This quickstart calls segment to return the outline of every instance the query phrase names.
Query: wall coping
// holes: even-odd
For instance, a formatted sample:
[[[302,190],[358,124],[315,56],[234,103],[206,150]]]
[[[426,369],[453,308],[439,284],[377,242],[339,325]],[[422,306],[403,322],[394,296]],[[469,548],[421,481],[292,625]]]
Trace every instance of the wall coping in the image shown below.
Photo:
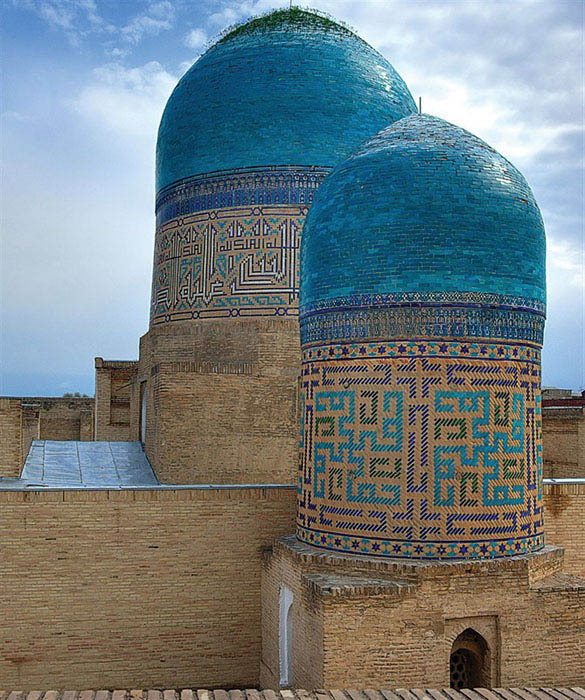
[[[280,489],[289,491],[296,490],[297,486],[286,484],[266,484],[262,483],[240,484],[181,484],[125,485],[117,487],[112,485],[104,486],[73,486],[65,488],[57,486],[44,486],[36,484],[31,484],[15,488],[8,483],[3,483],[0,479],[0,492],[23,492],[27,493],[66,492],[110,491],[114,492],[125,491],[188,491],[239,490],[276,490]]]
[[[191,501],[257,501],[261,500],[272,501],[295,501],[292,493],[296,488],[286,485],[255,484],[251,485],[207,485],[178,487],[174,486],[163,486],[111,488],[74,488],[70,489],[48,488],[0,488],[0,500],[1,504],[60,503],[115,502]]]
[[[179,491],[242,490],[277,490],[294,491],[297,487],[293,484],[255,483],[243,484],[168,484],[125,486],[116,487],[110,486],[71,487],[65,488],[55,486],[47,487],[33,483],[15,488],[8,480],[4,483],[0,479],[0,492],[18,492],[35,493],[43,492],[106,491],[110,492],[123,491]],[[561,479],[544,479],[543,483],[545,487],[555,486],[574,485],[585,487],[585,478],[565,478]]]

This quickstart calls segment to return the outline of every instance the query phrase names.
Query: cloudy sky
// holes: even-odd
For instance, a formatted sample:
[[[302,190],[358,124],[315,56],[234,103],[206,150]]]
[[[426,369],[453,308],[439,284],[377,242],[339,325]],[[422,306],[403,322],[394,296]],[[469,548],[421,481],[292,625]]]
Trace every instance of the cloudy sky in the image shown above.
[[[93,358],[136,359],[138,339],[147,329],[154,228],[154,149],[157,125],[165,103],[177,80],[223,27],[289,1],[284,0],[2,0],[2,108],[1,349],[0,395],[60,395],[67,390],[93,394]],[[548,234],[548,318],[544,353],[543,384],[584,388],[583,211],[583,2],[579,0],[313,0],[301,4],[323,10],[346,22],[390,60],[405,79],[415,97],[422,96],[423,110],[461,125],[488,141],[524,172],[541,206]]]

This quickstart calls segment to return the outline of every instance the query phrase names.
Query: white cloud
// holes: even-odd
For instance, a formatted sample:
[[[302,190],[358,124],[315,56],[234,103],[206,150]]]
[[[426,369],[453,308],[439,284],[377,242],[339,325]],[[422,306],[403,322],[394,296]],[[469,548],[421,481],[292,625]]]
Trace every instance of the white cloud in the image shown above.
[[[244,0],[240,2],[230,2],[226,4],[219,10],[211,14],[208,21],[212,25],[217,27],[222,30],[231,25],[239,22],[255,15],[261,14],[270,10],[289,6],[288,0]]]
[[[199,51],[204,47],[208,40],[206,32],[199,28],[195,28],[188,33],[185,38],[185,45],[192,49]]]
[[[161,1],[151,3],[148,7],[147,12],[136,16],[126,25],[120,29],[120,33],[123,39],[131,43],[136,44],[140,42],[145,36],[149,36],[155,35],[164,30],[168,30],[173,27],[175,16],[174,6],[167,0],[159,0]]]
[[[94,79],[73,102],[74,108],[89,120],[125,136],[145,137],[153,140],[166,101],[178,78],[168,72],[155,60],[139,67],[126,68],[116,63],[107,64],[94,70]]]
[[[583,265],[583,254],[578,250],[571,246],[566,241],[554,238],[549,235],[547,241],[547,272],[549,280],[549,285],[553,280],[561,286],[569,285],[583,290],[585,287],[585,273]]]
[[[12,0],[15,6],[33,11],[47,23],[52,29],[64,32],[71,44],[78,45],[89,34],[95,32],[111,32],[114,28],[99,15],[95,0]]]
[[[11,0],[15,6],[31,10],[44,20],[52,29],[62,31],[73,45],[78,45],[91,35],[99,35],[111,37],[117,36],[129,44],[138,44],[145,36],[153,36],[162,31],[171,29],[174,25],[175,11],[173,3],[169,0],[155,0],[148,3],[145,11],[135,16],[126,25],[116,26],[105,21],[99,13],[95,0]],[[113,56],[116,49],[107,49],[108,54]]]
[[[19,122],[23,123],[30,122],[34,121],[33,117],[27,114],[18,111],[12,110],[8,110],[1,114],[2,119],[9,121]]]

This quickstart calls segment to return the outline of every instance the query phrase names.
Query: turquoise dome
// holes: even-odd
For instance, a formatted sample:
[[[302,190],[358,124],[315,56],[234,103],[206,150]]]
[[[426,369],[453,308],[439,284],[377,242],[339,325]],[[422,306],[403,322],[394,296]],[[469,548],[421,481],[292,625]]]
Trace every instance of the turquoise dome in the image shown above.
[[[364,298],[376,303],[375,295],[419,294],[423,300],[453,298],[462,292],[470,299],[497,298],[500,306],[512,300],[513,304],[544,310],[545,294],[545,234],[541,215],[526,180],[513,165],[478,137],[437,117],[416,114],[397,121],[371,139],[327,176],[316,194],[304,226],[301,249],[301,312],[336,305],[333,300],[344,298],[343,307],[363,306]]]
[[[185,178],[210,172],[260,166],[334,166],[384,126],[416,111],[413,99],[405,84],[387,60],[352,32],[322,15],[293,8],[257,18],[233,30],[206,51],[178,83],[167,103],[159,128],[157,147],[157,191]]]

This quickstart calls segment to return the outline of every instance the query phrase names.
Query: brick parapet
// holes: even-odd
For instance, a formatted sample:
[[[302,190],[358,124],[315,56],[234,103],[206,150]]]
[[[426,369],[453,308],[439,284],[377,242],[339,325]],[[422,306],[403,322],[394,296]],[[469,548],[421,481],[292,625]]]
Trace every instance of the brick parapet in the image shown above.
[[[94,363],[95,369],[135,369],[138,365],[138,360],[105,360],[100,357],[96,357]]]
[[[293,530],[295,497],[293,489],[251,486],[131,489],[4,491],[0,493],[0,531],[6,534],[1,543],[3,556],[0,598],[5,635],[0,640],[0,677],[5,687],[38,688],[168,687],[175,683],[184,687],[196,682],[210,686],[253,687],[258,681],[261,639],[260,579],[263,549],[279,536]]]
[[[110,489],[106,488],[95,488],[66,489],[52,488],[17,490],[9,489],[3,491],[0,485],[0,503],[62,503],[115,502],[130,502],[143,501],[152,502],[204,500],[209,501],[252,500],[277,500],[290,501],[294,499],[294,487],[275,484],[254,484],[252,485],[196,485],[173,487],[151,487]]]

